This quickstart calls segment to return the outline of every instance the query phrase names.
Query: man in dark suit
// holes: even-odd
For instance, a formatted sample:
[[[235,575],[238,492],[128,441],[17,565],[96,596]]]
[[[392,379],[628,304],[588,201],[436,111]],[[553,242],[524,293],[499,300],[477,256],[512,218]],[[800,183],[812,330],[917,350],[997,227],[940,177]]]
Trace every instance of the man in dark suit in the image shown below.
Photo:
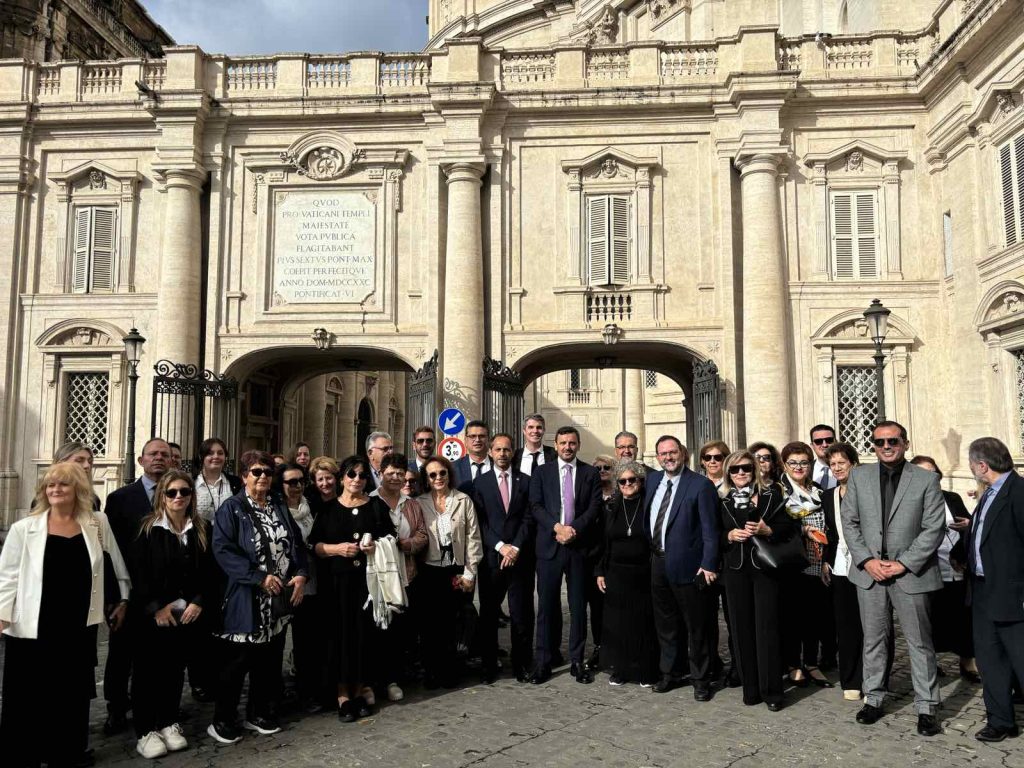
[[[586,636],[586,581],[590,572],[586,559],[586,532],[599,518],[601,495],[599,471],[576,458],[580,445],[579,431],[567,425],[556,432],[557,461],[542,465],[531,477],[530,487],[531,526],[535,532],[538,590],[535,666],[532,682],[538,685],[550,679],[552,658],[561,641],[556,620],[561,614],[561,590],[563,575],[567,581],[570,616],[569,651],[572,675],[580,683],[593,683],[593,676],[584,663]]]
[[[498,631],[502,599],[507,591],[511,624],[511,658],[515,677],[521,682],[526,681],[532,665],[531,640],[534,622],[534,568],[533,543],[530,539],[529,491],[530,477],[517,472],[512,466],[512,437],[506,433],[497,433],[491,440],[490,456],[493,463],[493,471],[481,474],[473,483],[473,497],[477,508],[484,547],[484,557],[479,567],[480,620],[479,631],[483,681],[488,684],[497,678]]]
[[[434,455],[436,446],[436,441],[434,429],[428,425],[417,427],[413,435],[413,447],[416,455],[408,461],[408,469],[419,473],[429,458]]]
[[[980,497],[973,516],[966,543],[967,554],[968,600],[972,610],[975,652],[982,681],[988,723],[975,735],[979,741],[996,742],[1018,735],[1012,693],[1013,676],[1024,681],[1024,480],[1014,470],[1012,457],[1005,444],[992,436],[973,440],[968,449],[969,466],[976,479],[987,487]]]
[[[524,419],[522,432],[524,439],[524,446],[516,450],[513,457],[512,466],[524,475],[531,475],[534,468],[547,463],[555,462],[557,458],[556,450],[550,446],[544,446],[542,442],[546,430],[544,417],[538,413],[528,414]]]
[[[686,468],[687,450],[677,438],[666,434],[656,442],[656,452],[663,471],[647,474],[644,525],[652,550],[652,594],[655,624],[661,650],[660,661],[661,678],[653,688],[658,693],[668,692],[682,680],[687,659],[696,701],[710,701],[714,651],[712,644],[717,616],[717,602],[708,586],[716,581],[718,562],[718,497],[712,482]]]
[[[464,492],[470,493],[472,489],[472,484],[477,478],[481,474],[491,471],[492,463],[488,453],[490,438],[489,427],[485,422],[478,420],[470,420],[465,427],[465,440],[468,453],[453,463],[455,487]]]
[[[151,438],[143,447],[138,462],[144,473],[135,482],[116,490],[107,496],[105,511],[119,549],[122,553],[130,551],[130,544],[137,537],[142,520],[152,511],[154,491],[159,480],[170,467],[172,456],[169,444],[161,438]],[[111,632],[104,676],[104,696],[107,703],[108,716],[103,729],[109,735],[123,730],[127,726],[126,713],[130,706],[128,692],[133,650],[132,639],[132,623],[129,618],[117,632]]]

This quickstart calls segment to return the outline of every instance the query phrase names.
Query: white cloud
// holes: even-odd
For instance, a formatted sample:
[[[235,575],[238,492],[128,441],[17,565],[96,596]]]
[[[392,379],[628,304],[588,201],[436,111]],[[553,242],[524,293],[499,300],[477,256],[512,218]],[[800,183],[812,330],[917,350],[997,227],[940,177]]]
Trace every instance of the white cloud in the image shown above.
[[[178,44],[197,44],[206,52],[238,55],[286,52],[335,53],[368,50],[399,51],[417,51],[426,44],[427,32],[425,18],[428,6],[427,0],[141,0],[147,10]]]

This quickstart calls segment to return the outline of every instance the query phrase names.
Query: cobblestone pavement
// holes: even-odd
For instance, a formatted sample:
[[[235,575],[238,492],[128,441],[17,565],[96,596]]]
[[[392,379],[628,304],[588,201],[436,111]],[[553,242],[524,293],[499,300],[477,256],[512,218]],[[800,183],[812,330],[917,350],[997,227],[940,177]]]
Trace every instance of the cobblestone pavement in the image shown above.
[[[430,692],[410,688],[403,703],[383,705],[376,716],[351,724],[341,724],[333,713],[309,716],[286,712],[283,732],[269,738],[248,733],[237,746],[219,747],[205,734],[213,706],[196,704],[186,691],[183,697],[183,726],[191,747],[157,762],[163,766],[242,766],[260,768],[319,766],[393,766],[403,768],[609,766],[680,768],[829,767],[996,766],[1024,768],[1024,737],[989,747],[972,738],[985,721],[980,688],[955,677],[956,657],[941,656],[941,665],[952,674],[943,678],[941,719],[945,734],[931,739],[918,737],[906,655],[898,648],[886,718],[868,728],[853,721],[860,704],[843,701],[840,690],[790,689],[785,710],[772,714],[764,706],[744,707],[738,689],[718,691],[711,703],[695,703],[689,686],[661,695],[635,685],[610,688],[607,673],[599,673],[594,685],[578,685],[562,667],[545,686],[523,685],[507,675],[491,686],[482,686],[470,675],[461,690]],[[93,703],[91,731],[98,766],[146,762],[135,754],[132,734],[103,737],[104,706],[101,698]],[[1018,720],[1024,722],[1024,711],[1018,709]]]

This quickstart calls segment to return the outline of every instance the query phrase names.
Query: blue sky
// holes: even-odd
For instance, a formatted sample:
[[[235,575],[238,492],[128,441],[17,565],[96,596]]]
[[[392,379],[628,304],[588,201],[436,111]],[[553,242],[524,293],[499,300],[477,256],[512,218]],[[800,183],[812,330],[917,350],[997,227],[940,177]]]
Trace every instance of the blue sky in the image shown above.
[[[418,51],[426,44],[427,30],[425,20],[428,7],[428,0],[141,0],[148,12],[180,44],[197,44],[207,52],[239,55],[287,52],[336,53],[361,50]]]

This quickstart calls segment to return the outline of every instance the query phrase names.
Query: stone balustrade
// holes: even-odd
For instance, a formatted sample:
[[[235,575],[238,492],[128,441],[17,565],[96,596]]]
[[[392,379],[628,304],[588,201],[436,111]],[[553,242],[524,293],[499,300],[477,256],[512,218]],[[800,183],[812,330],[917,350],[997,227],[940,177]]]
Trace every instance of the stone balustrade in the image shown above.
[[[922,31],[908,34],[893,32],[885,32],[854,36],[804,36],[797,38],[780,38],[777,52],[779,69],[785,71],[799,71],[802,79],[839,78],[851,75],[862,76],[912,76],[923,66],[938,45],[938,30],[934,24]]]

